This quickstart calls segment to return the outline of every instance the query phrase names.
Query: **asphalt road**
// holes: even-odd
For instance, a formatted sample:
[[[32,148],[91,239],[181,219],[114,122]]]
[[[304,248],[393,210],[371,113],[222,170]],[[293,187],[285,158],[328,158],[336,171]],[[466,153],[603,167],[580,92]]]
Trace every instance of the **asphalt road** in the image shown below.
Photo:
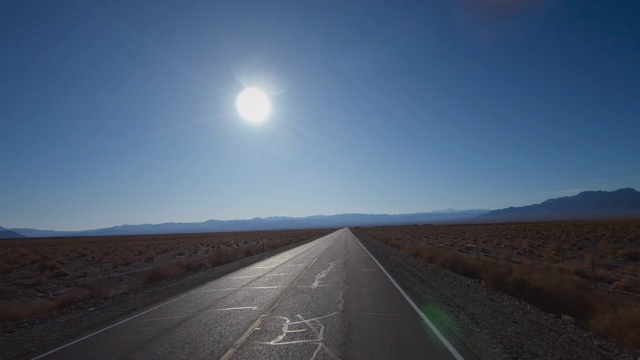
[[[134,315],[38,357],[48,359],[307,359],[467,359],[474,356],[454,340],[447,340],[418,309],[348,229],[342,229],[331,234],[215,280],[201,287]]]

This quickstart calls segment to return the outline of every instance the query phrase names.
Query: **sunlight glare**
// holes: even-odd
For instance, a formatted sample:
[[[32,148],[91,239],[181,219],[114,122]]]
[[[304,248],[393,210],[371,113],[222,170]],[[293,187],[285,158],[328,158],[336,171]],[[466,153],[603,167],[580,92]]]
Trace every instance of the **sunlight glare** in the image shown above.
[[[271,108],[269,99],[264,92],[256,88],[251,87],[244,90],[239,94],[236,100],[236,108],[241,116],[248,121],[256,123],[263,121],[268,117]]]

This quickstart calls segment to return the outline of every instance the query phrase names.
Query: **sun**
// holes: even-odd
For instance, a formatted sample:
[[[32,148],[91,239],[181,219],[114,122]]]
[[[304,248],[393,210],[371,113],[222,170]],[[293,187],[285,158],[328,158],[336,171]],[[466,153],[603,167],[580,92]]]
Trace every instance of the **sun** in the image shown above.
[[[254,87],[244,89],[237,97],[236,102],[236,107],[239,113],[245,120],[256,123],[266,120],[270,113],[271,107],[269,99],[264,92]]]

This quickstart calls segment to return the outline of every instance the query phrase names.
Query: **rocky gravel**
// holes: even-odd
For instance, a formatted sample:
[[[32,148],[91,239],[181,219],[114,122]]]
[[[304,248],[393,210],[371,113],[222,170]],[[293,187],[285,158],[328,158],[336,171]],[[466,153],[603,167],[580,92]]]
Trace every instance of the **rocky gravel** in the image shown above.
[[[570,319],[563,319],[544,312],[523,301],[500,292],[483,288],[480,282],[439,268],[364,236],[353,229],[354,233],[367,248],[438,326],[442,326],[459,339],[481,359],[640,359],[640,354],[633,352],[610,343],[602,338],[572,324]]]

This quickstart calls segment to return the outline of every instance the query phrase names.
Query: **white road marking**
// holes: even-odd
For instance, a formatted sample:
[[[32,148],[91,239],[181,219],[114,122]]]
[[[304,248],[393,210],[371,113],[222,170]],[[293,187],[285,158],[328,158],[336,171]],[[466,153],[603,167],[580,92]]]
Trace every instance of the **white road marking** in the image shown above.
[[[286,286],[254,286],[252,287],[245,287],[243,288],[250,289],[270,289],[283,288]]]
[[[465,360],[462,356],[453,346],[441,333],[435,326],[417,306],[397,283],[377,260],[361,243],[354,234],[353,236],[356,240],[364,250],[374,261],[395,286],[407,301],[432,331],[436,336],[445,346],[453,356],[457,360]]]
[[[231,291],[241,289],[236,287],[237,288],[229,288],[211,289],[200,290],[197,292],[209,292],[226,291]]]
[[[139,320],[135,321],[139,323],[142,322],[155,321],[172,319],[183,318],[210,312],[230,311],[239,310],[250,310],[257,311],[259,307],[253,306],[255,307],[237,307],[218,309],[207,310],[183,315],[164,317],[148,319]]]
[[[211,289],[201,290],[198,292],[209,292],[224,291],[228,291],[244,289],[271,289],[282,288],[285,286],[248,286],[246,287],[225,288],[217,289]]]
[[[317,256],[293,281],[278,299],[273,304],[270,309],[252,323],[242,336],[241,336],[221,358],[221,360],[226,360],[230,359],[237,350],[246,340],[253,332],[280,302],[289,292],[290,288],[294,287],[300,277],[318,260]]]
[[[202,286],[151,308],[113,324],[75,340],[52,350],[32,358],[32,360],[40,359],[49,355],[78,343],[129,321],[171,303],[187,296],[193,293],[201,291],[200,288],[207,285],[202,285]],[[289,259],[318,246],[325,239],[331,235],[326,235],[311,242],[312,243],[316,243],[315,245],[305,244],[302,251],[299,247],[292,249],[280,254],[280,259],[288,260]],[[253,323],[257,326],[262,320],[264,316],[261,316]],[[232,355],[235,350],[233,347],[224,355]],[[226,278],[234,278],[232,277],[224,276],[213,281],[215,281]],[[243,336],[235,344],[241,344],[241,340],[244,341]],[[310,266],[318,259],[316,258],[308,265]],[[246,335],[247,336],[251,333],[248,331]],[[253,331],[253,324],[250,330]],[[273,259],[263,262],[273,261]],[[293,283],[297,282],[297,277]],[[305,272],[305,268],[301,274]],[[305,258],[300,259],[304,260]]]
[[[117,326],[129,321],[130,320],[138,317],[182,298],[193,293],[199,290],[194,290],[170,300],[159,305],[142,312],[109,326],[76,340],[33,358],[31,359],[34,360],[39,359],[65,348],[91,337],[110,329]]]
[[[251,278],[260,277],[267,276],[265,277],[276,276],[281,276],[288,275],[291,273],[281,273],[277,274],[271,274],[263,275],[265,274],[257,275],[249,275],[241,276],[227,277],[230,279],[238,279]]]

